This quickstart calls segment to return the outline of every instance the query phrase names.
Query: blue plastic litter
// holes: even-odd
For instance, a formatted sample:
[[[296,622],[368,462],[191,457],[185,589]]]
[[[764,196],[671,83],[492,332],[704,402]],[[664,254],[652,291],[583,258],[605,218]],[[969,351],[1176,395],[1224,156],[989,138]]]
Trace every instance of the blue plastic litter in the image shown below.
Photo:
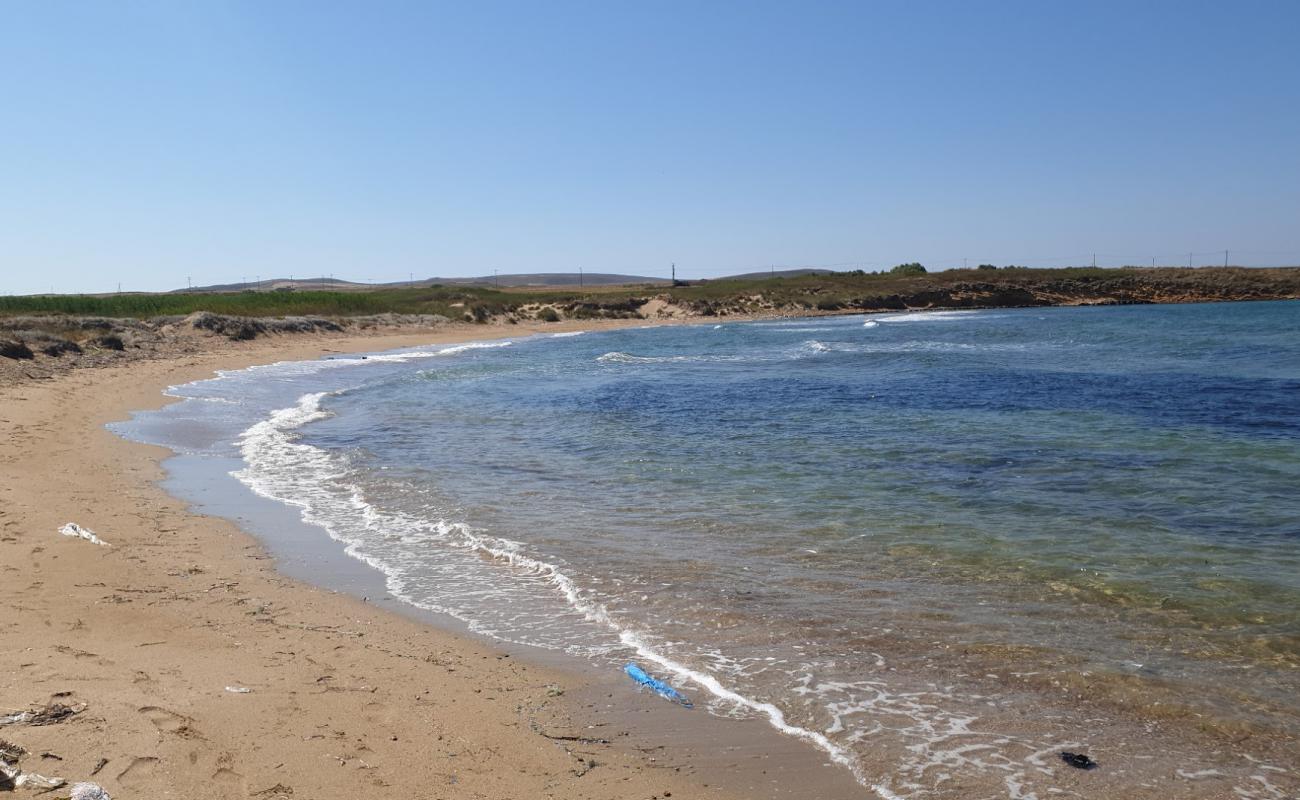
[[[627,675],[638,683],[651,689],[662,697],[678,703],[687,708],[692,708],[693,704],[688,698],[666,683],[651,676],[634,663],[628,663],[624,669]]]

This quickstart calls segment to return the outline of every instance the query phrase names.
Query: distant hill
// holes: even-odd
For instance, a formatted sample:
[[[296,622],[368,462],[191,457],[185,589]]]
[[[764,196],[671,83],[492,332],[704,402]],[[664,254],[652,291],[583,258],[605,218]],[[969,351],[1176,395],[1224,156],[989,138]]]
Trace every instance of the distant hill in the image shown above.
[[[278,278],[238,283],[219,284],[172,290],[174,292],[219,293],[250,291],[297,290],[361,291],[378,288],[397,288],[433,285],[499,287],[505,288],[646,285],[669,286],[672,282],[665,278],[609,273],[562,273],[515,273],[492,276],[419,278],[413,282],[403,281],[375,283],[364,283],[328,277]],[[772,271],[759,271],[706,279],[710,281],[721,280],[760,280],[773,277],[786,278],[832,275],[835,271],[826,269],[788,269]]]
[[[171,290],[170,293],[226,293],[246,291],[270,291],[278,289],[343,291],[370,288],[372,285],[325,277],[315,277],[307,279],[283,279],[251,280],[244,282],[199,286]]]
[[[670,281],[662,278],[604,273],[541,273],[507,274],[492,276],[442,278],[436,277],[406,281],[375,283],[362,283],[327,277],[313,277],[302,279],[278,278],[247,282],[209,285],[171,290],[175,293],[224,293],[250,291],[297,290],[361,291],[378,288],[397,288],[438,285],[456,286],[545,287],[569,286],[668,285]]]
[[[813,275],[829,275],[834,274],[834,270],[824,269],[786,269],[788,270],[760,271],[726,276],[710,280],[759,280],[767,278],[789,278]]]
[[[576,286],[580,284],[590,286],[601,286],[643,284],[666,285],[670,283],[667,279],[619,274],[574,272],[575,273],[538,273],[510,274],[465,278],[436,278],[418,282],[422,284],[435,283],[447,285],[466,285],[514,287],[535,286]]]

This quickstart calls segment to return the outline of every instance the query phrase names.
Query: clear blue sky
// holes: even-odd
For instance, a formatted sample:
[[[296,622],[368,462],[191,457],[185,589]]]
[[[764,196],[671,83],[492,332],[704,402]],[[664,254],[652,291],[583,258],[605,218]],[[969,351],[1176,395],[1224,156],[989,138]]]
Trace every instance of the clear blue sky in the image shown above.
[[[1300,2],[932,3],[697,2],[503,3],[479,2],[12,2],[0,3],[0,292],[131,290],[326,273],[359,280],[583,269],[663,275],[674,260],[681,276],[706,277],[778,265],[886,266],[916,259],[936,269],[983,261],[1044,265],[1145,263],[1219,262],[1228,247],[1236,264],[1300,264]]]

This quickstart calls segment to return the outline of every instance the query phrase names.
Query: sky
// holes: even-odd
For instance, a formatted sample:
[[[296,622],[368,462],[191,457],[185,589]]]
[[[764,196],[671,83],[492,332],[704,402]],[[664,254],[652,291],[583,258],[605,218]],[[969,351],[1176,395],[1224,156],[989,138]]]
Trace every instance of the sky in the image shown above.
[[[985,263],[1041,266],[1158,264],[1232,264],[1300,264],[1300,2],[761,2],[295,2],[82,2],[9,0],[0,4],[0,293],[135,291],[292,276],[332,275],[362,281],[554,271],[612,272],[693,278],[803,266],[875,270],[914,260],[936,270]]]

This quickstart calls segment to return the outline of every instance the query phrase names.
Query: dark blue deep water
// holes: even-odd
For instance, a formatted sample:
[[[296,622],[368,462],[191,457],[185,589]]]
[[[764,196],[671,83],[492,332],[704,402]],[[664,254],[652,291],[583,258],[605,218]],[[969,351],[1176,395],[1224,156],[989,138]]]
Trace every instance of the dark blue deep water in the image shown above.
[[[1065,693],[1087,692],[1093,728],[1175,724],[1192,718],[1205,730],[1246,730],[1264,739],[1300,732],[1300,303],[1259,303],[897,314],[670,327],[519,339],[504,346],[447,349],[263,368],[176,390],[196,400],[135,421],[135,434],[245,461],[239,478],[260,493],[301,507],[304,515],[387,575],[392,592],[417,605],[453,614],[484,634],[574,653],[611,668],[634,658],[677,682],[715,713],[764,716],[807,737],[873,787],[921,797],[955,771],[994,775],[1012,796],[1032,796],[1043,749],[1077,735],[1077,707],[1042,715]],[[1200,754],[1225,791],[1260,788],[1221,757]]]

